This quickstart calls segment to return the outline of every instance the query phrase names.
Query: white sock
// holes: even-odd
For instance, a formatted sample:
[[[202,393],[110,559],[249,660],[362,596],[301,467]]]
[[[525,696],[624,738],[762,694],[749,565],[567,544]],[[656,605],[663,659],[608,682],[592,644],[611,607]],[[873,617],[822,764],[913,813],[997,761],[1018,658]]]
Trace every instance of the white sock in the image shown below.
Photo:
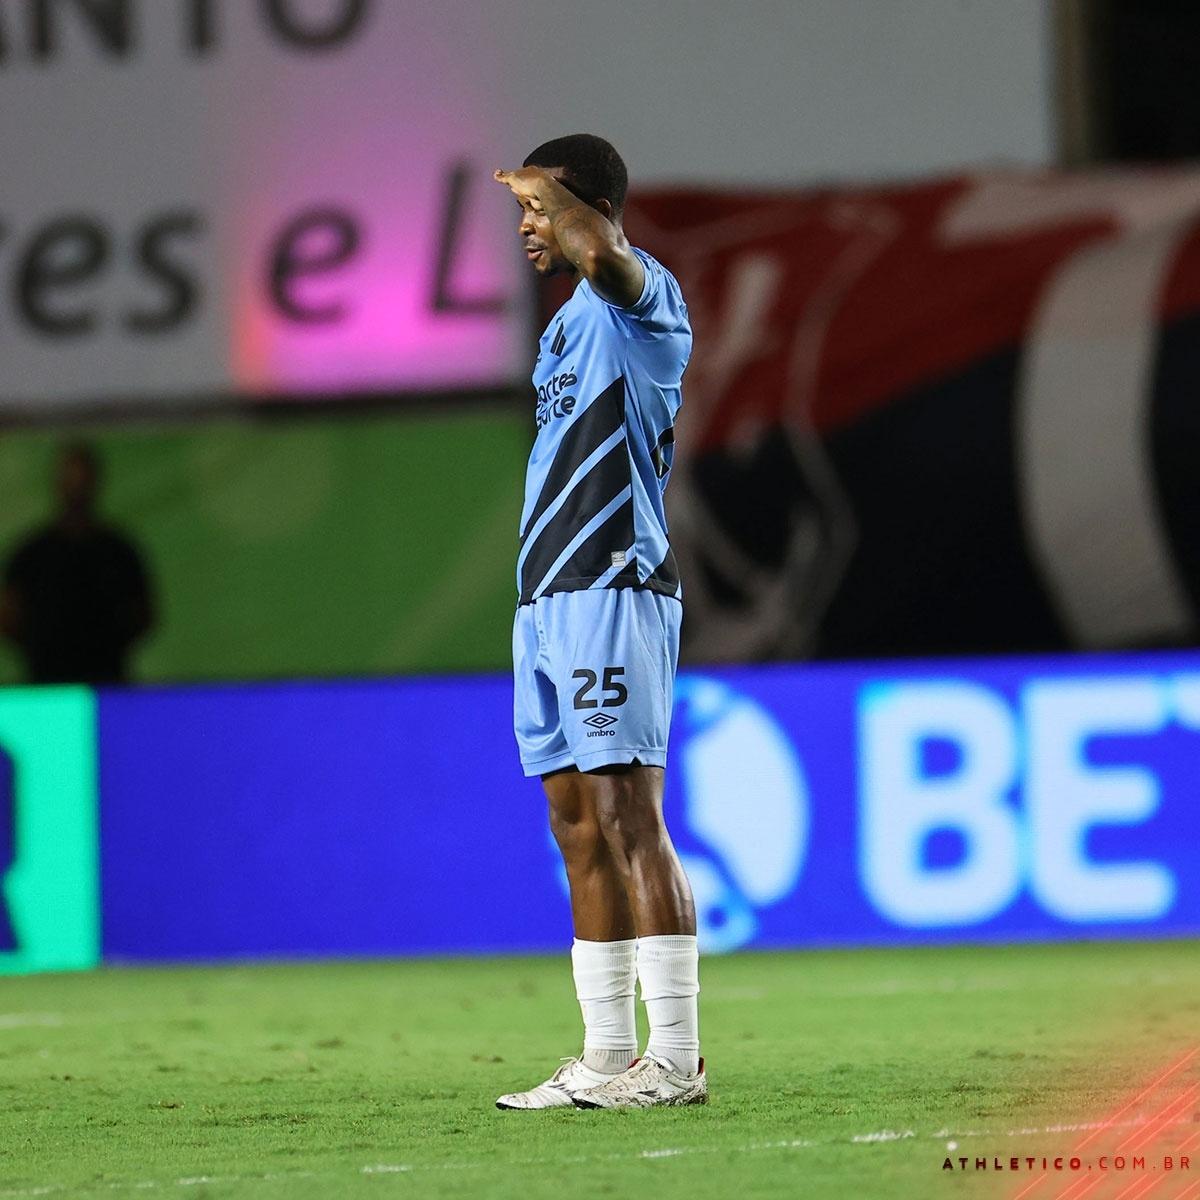
[[[641,985],[641,995],[646,1007],[650,1030],[647,1052],[669,1063],[674,1070],[686,1076],[693,1076],[699,1071],[698,997],[699,990],[697,938],[693,935],[658,935],[637,939],[637,970]]]
[[[632,940],[598,942],[575,939],[572,948],[572,965],[576,991],[584,1022],[584,1049],[582,1060],[587,1067],[600,1072],[614,1074],[625,1070],[637,1055],[637,1044],[634,999],[636,976],[636,942]]]

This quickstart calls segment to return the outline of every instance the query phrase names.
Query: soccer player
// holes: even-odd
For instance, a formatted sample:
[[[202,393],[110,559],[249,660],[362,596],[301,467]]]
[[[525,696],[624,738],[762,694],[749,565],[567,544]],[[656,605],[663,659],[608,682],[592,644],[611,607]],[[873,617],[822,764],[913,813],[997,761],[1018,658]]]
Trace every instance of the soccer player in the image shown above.
[[[627,242],[621,221],[627,185],[626,166],[610,143],[582,133],[546,142],[527,157],[521,170],[494,172],[521,204],[519,235],[538,276],[570,272],[579,283],[541,336],[534,374],[537,432],[528,467],[517,570],[519,600],[514,627],[515,729],[524,773],[541,777],[549,803],[550,824],[567,869],[574,929],[573,974],[584,1023],[583,1050],[539,1086],[496,1100],[501,1109],[641,1107],[704,1103],[708,1094],[697,1025],[698,965],[692,893],[662,819],[663,778],[682,610],[680,583],[667,533],[663,494],[673,457],[673,428],[692,340],[687,311],[676,280],[657,260]],[[640,980],[650,1031],[646,1052],[636,1061],[634,982]]]

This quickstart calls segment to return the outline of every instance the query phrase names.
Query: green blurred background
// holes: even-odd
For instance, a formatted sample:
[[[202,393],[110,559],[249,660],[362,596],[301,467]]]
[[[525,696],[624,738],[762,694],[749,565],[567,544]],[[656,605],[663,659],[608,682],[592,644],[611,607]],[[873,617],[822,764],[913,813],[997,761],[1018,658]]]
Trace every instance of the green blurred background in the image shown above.
[[[192,425],[135,425],[6,431],[0,442],[0,549],[6,559],[22,536],[49,516],[51,467],[56,450],[67,438],[84,437],[98,448],[105,466],[102,510],[141,548],[157,586],[158,624],[135,655],[135,680],[161,681],[508,669],[515,592],[514,570],[523,473],[533,430],[527,408],[506,402],[485,407],[344,415],[278,415],[216,419]],[[20,680],[19,664],[6,643],[0,643],[0,683]]]

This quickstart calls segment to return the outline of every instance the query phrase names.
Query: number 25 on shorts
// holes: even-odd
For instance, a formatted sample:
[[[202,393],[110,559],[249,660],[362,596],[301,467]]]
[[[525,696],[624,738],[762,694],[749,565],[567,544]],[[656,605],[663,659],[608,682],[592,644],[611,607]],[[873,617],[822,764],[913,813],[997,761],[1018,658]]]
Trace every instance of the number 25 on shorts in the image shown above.
[[[609,666],[603,669],[602,690],[605,697],[602,701],[588,697],[597,684],[599,678],[596,672],[588,669],[577,669],[572,674],[572,679],[583,681],[574,698],[573,706],[576,710],[602,707],[607,708],[619,707],[627,702],[629,692],[624,685],[616,680],[625,674],[625,667]]]

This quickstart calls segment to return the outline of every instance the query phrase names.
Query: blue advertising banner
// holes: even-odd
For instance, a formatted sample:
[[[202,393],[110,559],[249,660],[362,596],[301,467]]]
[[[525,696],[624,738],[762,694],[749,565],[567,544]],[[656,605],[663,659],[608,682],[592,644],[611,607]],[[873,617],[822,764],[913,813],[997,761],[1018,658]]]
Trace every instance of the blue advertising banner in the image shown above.
[[[666,800],[668,819],[695,891],[703,943],[708,949],[933,941],[1172,935],[1200,932],[1200,655],[1139,655],[816,667],[771,666],[687,672],[678,679]],[[511,682],[503,677],[333,684],[294,684],[101,693],[99,704],[103,949],[110,959],[508,951],[558,948],[571,937],[564,882],[547,829],[540,785],[521,777],[511,732]]]
[[[102,871],[105,955],[123,959],[287,955],[362,955],[545,948],[570,938],[570,919],[544,843],[545,805],[538,781],[522,779],[511,730],[511,682],[501,679],[458,679],[352,684],[251,686],[104,693],[100,706]]]

